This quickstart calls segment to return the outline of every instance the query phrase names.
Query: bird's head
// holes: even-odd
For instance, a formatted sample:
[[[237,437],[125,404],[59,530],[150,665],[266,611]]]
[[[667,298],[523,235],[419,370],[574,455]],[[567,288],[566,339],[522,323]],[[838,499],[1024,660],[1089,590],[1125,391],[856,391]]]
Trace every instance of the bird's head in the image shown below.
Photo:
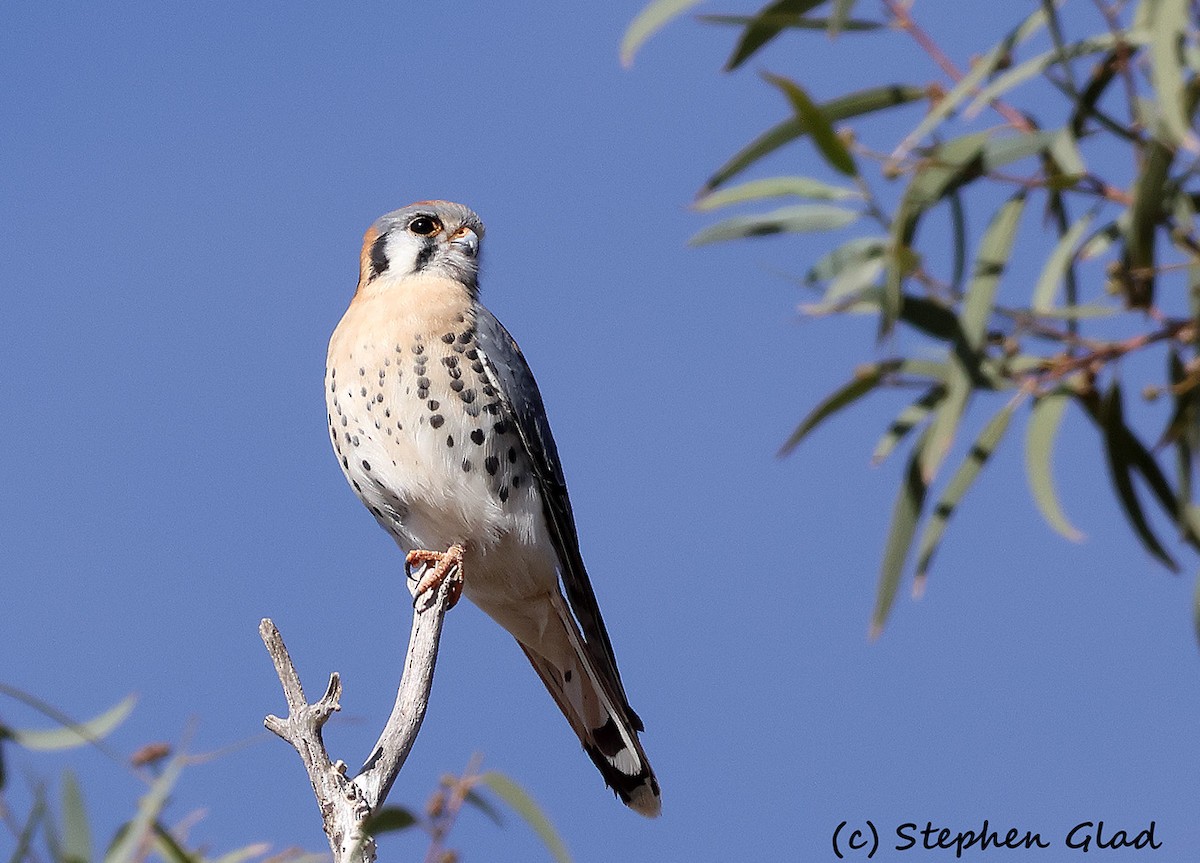
[[[461,282],[474,296],[478,290],[477,278],[479,254],[484,228],[478,216],[466,206],[446,201],[422,201],[389,213],[379,218],[366,232],[361,253],[359,290],[378,280],[423,275],[439,276]]]

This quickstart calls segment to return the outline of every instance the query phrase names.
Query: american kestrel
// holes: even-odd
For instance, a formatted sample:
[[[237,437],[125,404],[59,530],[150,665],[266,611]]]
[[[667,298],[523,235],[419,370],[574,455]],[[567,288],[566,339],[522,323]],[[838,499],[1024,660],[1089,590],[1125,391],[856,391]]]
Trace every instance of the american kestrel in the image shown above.
[[[467,597],[514,636],[607,783],[627,806],[648,817],[661,812],[659,785],[638,738],[643,723],[629,706],[608,634],[583,561],[563,473],[537,384],[518,346],[500,322],[479,302],[478,267],[483,224],[470,208],[444,201],[423,201],[380,217],[364,234],[357,291],[332,336],[327,357],[326,394],[331,440],[347,479],[365,505],[423,575],[420,591],[457,568]]]

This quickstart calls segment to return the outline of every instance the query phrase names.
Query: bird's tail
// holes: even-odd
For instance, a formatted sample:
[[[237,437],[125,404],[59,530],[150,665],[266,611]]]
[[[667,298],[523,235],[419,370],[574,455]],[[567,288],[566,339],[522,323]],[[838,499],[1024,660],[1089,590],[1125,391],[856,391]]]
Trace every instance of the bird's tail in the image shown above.
[[[522,648],[608,785],[627,806],[646,817],[656,817],[662,812],[659,786],[637,734],[643,728],[640,719],[626,708],[620,682],[601,673],[590,659],[578,627],[562,596],[555,596],[555,605],[569,648],[551,659],[521,643]],[[543,638],[543,644],[561,643],[560,638]]]

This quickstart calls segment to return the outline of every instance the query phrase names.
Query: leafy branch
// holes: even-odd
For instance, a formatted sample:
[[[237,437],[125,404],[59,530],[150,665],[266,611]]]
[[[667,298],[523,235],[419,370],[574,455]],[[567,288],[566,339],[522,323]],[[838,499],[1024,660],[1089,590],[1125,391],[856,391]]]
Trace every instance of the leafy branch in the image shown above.
[[[1180,567],[1157,522],[1165,516],[1184,547],[1200,551],[1200,513],[1193,491],[1200,432],[1200,238],[1196,223],[1200,143],[1192,125],[1200,93],[1200,55],[1194,6],[1186,0],[1040,0],[993,46],[979,46],[970,65],[960,63],[922,27],[914,0],[882,0],[876,17],[853,17],[855,0],[776,0],[751,15],[701,15],[702,23],[739,30],[725,69],[735,71],[784,34],[833,37],[847,65],[871,62],[861,40],[910,39],[929,62],[925,84],[901,80],[818,100],[799,82],[773,72],[762,76],[786,98],[788,114],[721,165],[701,188],[695,208],[705,212],[782,198],[799,202],[733,216],[704,228],[691,241],[696,245],[778,234],[828,233],[829,250],[798,281],[820,295],[800,308],[807,316],[873,315],[884,359],[867,362],[805,417],[782,447],[785,455],[837,412],[880,390],[915,387],[920,391],[884,432],[871,460],[877,465],[906,443],[908,453],[885,545],[870,631],[882,631],[905,572],[914,573],[914,592],[921,593],[951,516],[1010,430],[1017,410],[1027,408],[1026,467],[1034,502],[1053,530],[1076,542],[1083,536],[1067,519],[1051,478],[1052,453],[1064,413],[1072,404],[1095,427],[1114,494],[1134,535],[1151,556],[1172,571]],[[757,177],[733,184],[765,158],[803,139],[811,142],[830,175]],[[1171,403],[1163,431],[1145,439],[1137,429],[1156,413],[1147,405],[1133,424],[1124,380],[1147,369],[1143,355],[1165,370],[1139,387],[1147,399]],[[655,0],[631,24],[622,50],[626,63],[655,30],[697,3]],[[967,424],[981,411],[988,415],[952,472],[943,470]],[[924,106],[898,140],[879,117]],[[1040,275],[1026,285],[1018,273],[1040,257]],[[1047,229],[1037,232],[1027,224],[1035,208]],[[1146,488],[1155,508],[1148,511],[1137,486]],[[928,229],[934,213],[950,230]],[[985,110],[1002,124],[984,125]],[[967,223],[986,224],[976,236]]]

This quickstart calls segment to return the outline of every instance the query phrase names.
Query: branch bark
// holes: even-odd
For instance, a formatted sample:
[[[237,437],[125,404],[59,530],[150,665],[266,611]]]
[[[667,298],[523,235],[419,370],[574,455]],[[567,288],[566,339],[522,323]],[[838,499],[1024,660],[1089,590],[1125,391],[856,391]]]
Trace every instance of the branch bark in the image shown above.
[[[349,779],[344,761],[331,761],[322,738],[322,727],[340,707],[342,687],[338,672],[332,673],[324,695],[314,704],[307,703],[298,675],[278,629],[268,617],[260,621],[260,633],[282,685],[289,710],[286,720],[269,714],[264,721],[266,727],[293,746],[304,762],[336,863],[374,863],[376,846],[365,828],[370,817],[380,809],[416,739],[427,708],[444,617],[459,573],[454,572],[435,589],[423,593],[414,604],[412,632],[394,707],[369,758],[357,775]]]

